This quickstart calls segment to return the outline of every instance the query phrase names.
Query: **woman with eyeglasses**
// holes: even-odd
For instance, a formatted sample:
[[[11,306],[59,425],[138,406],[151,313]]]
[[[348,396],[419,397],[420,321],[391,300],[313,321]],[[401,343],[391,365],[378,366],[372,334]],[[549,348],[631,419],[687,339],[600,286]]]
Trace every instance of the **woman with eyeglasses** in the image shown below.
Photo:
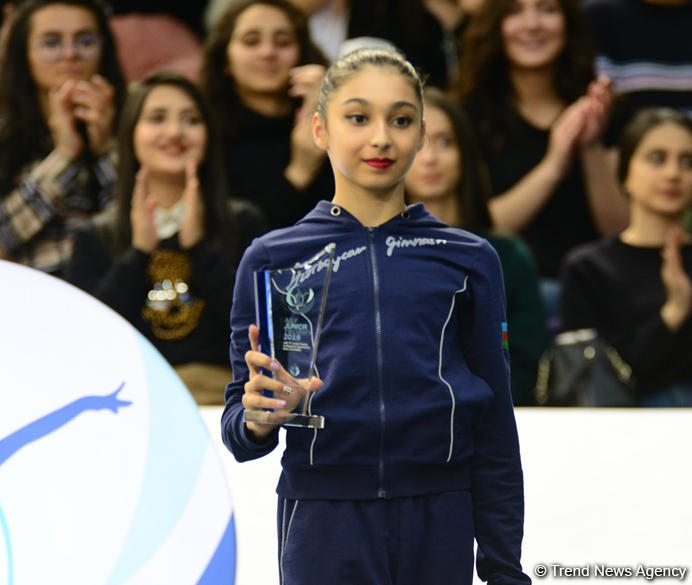
[[[117,59],[115,44],[108,25],[106,5],[100,0],[26,0],[18,5],[9,35],[5,57],[0,74],[0,258],[15,261],[62,277],[72,250],[72,235],[77,227],[112,199],[116,175],[113,167],[114,125],[125,94],[125,85]]]

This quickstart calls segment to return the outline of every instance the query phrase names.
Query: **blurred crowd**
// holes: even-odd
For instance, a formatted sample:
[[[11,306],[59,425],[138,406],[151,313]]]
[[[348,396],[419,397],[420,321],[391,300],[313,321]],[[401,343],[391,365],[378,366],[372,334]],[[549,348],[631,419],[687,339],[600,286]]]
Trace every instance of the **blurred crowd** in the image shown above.
[[[174,367],[200,404],[223,404],[223,388],[232,375],[228,363],[229,318],[235,270],[246,246],[264,232],[294,224],[321,199],[331,199],[334,181],[325,153],[313,143],[311,123],[323,73],[335,57],[363,45],[384,44],[401,51],[426,77],[425,112],[426,140],[405,180],[409,204],[422,204],[441,221],[485,236],[499,253],[505,281],[513,398],[516,406],[534,405],[538,362],[560,332],[593,328],[616,349],[634,373],[633,403],[649,406],[692,406],[692,122],[692,1],[684,0],[221,0],[181,3],[80,0],[24,0],[3,3],[0,33],[0,258],[25,264],[71,282],[105,302],[137,327]]]

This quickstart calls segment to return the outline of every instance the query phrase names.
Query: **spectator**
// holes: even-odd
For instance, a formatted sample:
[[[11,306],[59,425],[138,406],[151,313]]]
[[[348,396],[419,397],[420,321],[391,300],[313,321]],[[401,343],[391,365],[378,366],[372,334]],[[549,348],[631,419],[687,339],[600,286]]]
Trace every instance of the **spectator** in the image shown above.
[[[506,296],[509,337],[511,388],[515,406],[533,405],[538,362],[548,343],[546,321],[538,286],[538,275],[534,260],[526,246],[517,238],[497,233],[493,229],[486,203],[489,191],[489,184],[468,121],[460,110],[436,88],[428,88],[425,93],[426,142],[405,179],[407,197],[412,202],[422,202],[431,213],[449,225],[470,230],[488,239],[498,253],[503,269]]]
[[[631,219],[626,229],[616,236],[578,248],[567,259],[564,280],[563,320],[565,329],[596,328],[603,338],[612,344],[631,367],[637,382],[636,397],[642,406],[692,406],[692,235],[683,229],[683,215],[692,203],[692,121],[673,109],[642,109],[623,131],[618,177],[628,198]]]
[[[211,105],[214,118],[224,136],[225,156],[232,192],[238,196],[253,201],[264,211],[272,228],[293,224],[312,208],[317,200],[326,197],[333,189],[333,177],[325,156],[313,143],[310,124],[326,60],[310,39],[306,19],[288,0],[241,0],[233,3],[211,32],[205,51],[205,61],[202,74],[202,85]]]
[[[608,80],[594,79],[592,50],[577,0],[499,0],[484,3],[469,27],[462,56],[460,93],[477,135],[489,169],[493,195],[488,205],[496,227],[522,235],[534,253],[542,278],[557,279],[561,260],[569,249],[576,245],[616,231],[626,225],[627,209],[614,179],[614,154],[606,149],[601,138],[607,123],[612,98]],[[545,290],[552,290],[550,311],[555,311],[556,296],[555,283],[548,280]]]
[[[426,78],[426,84],[445,88],[457,77],[460,48],[460,38],[472,15],[484,0],[379,0],[374,2],[365,0],[289,0],[308,17],[311,37],[331,62],[347,52],[342,49],[342,44],[350,39],[366,37],[383,39],[393,44],[408,57]],[[212,0],[209,11],[212,22],[222,6],[228,5],[233,0]]]
[[[62,277],[72,249],[72,236],[78,225],[105,206],[112,197],[116,174],[112,162],[114,125],[124,96],[125,88],[107,21],[106,7],[99,0],[28,0],[18,5],[7,41],[6,53],[0,76],[0,256]]]
[[[140,330],[176,369],[200,403],[221,403],[225,385],[231,378],[227,352],[231,295],[227,293],[233,286],[240,236],[235,229],[227,198],[220,150],[209,113],[196,86],[179,74],[163,72],[149,77],[130,95],[125,106],[119,132],[119,176],[117,201],[76,235],[74,254],[70,266],[69,279],[113,308]],[[234,217],[247,230],[253,217]]]

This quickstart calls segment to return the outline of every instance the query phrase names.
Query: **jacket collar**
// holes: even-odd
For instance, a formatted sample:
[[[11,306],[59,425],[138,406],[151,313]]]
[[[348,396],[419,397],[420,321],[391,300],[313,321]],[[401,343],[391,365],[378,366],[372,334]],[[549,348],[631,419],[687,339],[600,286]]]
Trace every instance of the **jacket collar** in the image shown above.
[[[346,209],[327,200],[320,200],[316,206],[305,218],[306,220],[313,219],[327,220],[345,224],[352,224],[363,227],[361,223],[350,213]],[[397,214],[384,223],[376,227],[388,226],[419,219],[429,214],[422,203],[415,203],[407,206],[406,210]]]

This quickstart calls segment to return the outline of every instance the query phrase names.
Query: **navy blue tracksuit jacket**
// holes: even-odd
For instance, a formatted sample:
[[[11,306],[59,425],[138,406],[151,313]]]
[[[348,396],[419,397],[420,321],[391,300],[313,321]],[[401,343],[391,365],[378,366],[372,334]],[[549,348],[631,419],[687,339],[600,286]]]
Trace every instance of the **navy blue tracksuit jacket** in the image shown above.
[[[508,353],[503,338],[506,306],[499,257],[485,239],[441,223],[417,203],[377,228],[366,228],[343,208],[323,200],[293,227],[271,232],[255,240],[247,250],[238,269],[231,315],[231,359],[235,379],[226,388],[226,406],[222,416],[222,439],[239,461],[260,457],[276,447],[278,433],[259,445],[246,436],[241,398],[248,373],[243,354],[249,349],[248,328],[255,320],[253,273],[259,269],[288,267],[311,258],[329,243],[335,243],[335,257],[317,363],[324,386],[313,396],[312,411],[326,416],[324,430],[288,429],[277,494],[292,500],[383,500],[464,490],[470,491],[478,552],[477,565],[480,577],[492,583],[530,583],[519,563],[523,530],[523,480],[515,421],[509,386]]]

